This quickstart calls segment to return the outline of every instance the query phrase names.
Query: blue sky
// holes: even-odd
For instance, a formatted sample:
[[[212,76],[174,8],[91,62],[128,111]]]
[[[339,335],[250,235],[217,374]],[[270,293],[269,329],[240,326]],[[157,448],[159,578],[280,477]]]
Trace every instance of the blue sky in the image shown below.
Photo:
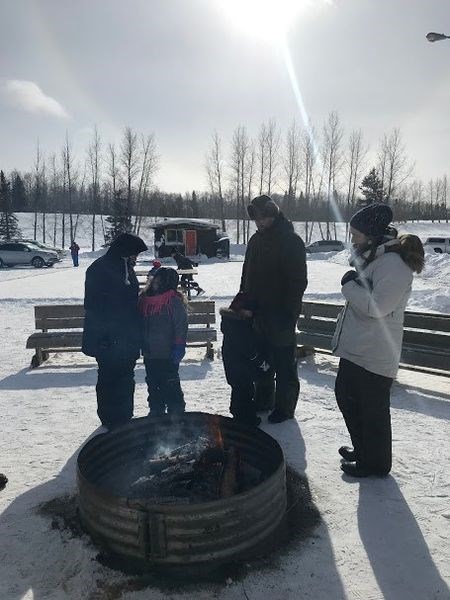
[[[45,154],[59,153],[67,129],[80,160],[96,124],[104,142],[117,141],[126,124],[143,133],[155,132],[162,163],[156,182],[164,190],[181,191],[207,188],[203,164],[211,132],[215,129],[222,135],[225,151],[237,124],[246,125],[250,134],[255,136],[261,123],[273,117],[284,130],[294,118],[302,122],[278,39],[263,28],[268,24],[255,14],[254,0],[240,0],[250,11],[225,11],[220,0],[79,0],[0,0],[2,31],[0,38],[0,169],[32,169],[37,137]],[[400,127],[410,156],[416,161],[415,175],[424,179],[449,173],[450,145],[449,124],[450,100],[450,40],[430,45],[425,39],[427,31],[450,31],[450,3],[438,0],[299,0],[304,9],[290,19],[287,43],[306,110],[319,130],[329,111],[337,109],[347,133],[361,126],[374,157],[380,136],[394,127]],[[289,2],[261,0],[271,10]]]

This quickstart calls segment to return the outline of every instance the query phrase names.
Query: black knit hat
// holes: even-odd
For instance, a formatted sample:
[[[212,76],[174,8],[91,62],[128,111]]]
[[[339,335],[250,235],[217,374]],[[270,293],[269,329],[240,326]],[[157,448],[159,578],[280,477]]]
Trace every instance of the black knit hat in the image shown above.
[[[171,289],[176,291],[178,286],[179,280],[179,276],[176,270],[172,268],[166,267],[159,267],[155,273],[154,278],[158,280],[159,284],[158,292],[162,293]]]
[[[146,245],[142,239],[136,235],[129,233],[121,233],[113,240],[110,246],[110,251],[123,257],[135,256],[136,255],[147,250],[148,249]]]
[[[393,213],[391,209],[387,204],[381,203],[375,203],[364,207],[354,214],[350,221],[350,226],[360,232],[367,236],[378,237],[386,234],[387,229],[393,218]]]
[[[272,200],[270,196],[266,195],[260,195],[262,196],[255,197],[247,208],[248,215],[251,219],[262,218],[274,218],[278,216],[280,210],[277,204]]]

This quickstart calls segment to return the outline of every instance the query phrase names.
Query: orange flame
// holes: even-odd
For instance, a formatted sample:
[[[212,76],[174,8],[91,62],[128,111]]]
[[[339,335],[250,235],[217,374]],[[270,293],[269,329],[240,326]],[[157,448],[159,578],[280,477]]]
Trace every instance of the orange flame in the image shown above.
[[[220,425],[220,419],[219,415],[212,415],[210,421],[210,436],[214,442],[217,447],[222,448],[224,447],[224,443]]]

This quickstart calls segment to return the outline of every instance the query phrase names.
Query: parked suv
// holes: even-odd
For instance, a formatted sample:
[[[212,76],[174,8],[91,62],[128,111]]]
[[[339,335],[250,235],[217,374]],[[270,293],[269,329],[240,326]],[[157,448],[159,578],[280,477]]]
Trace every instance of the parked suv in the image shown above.
[[[59,260],[56,252],[52,251],[43,250],[33,245],[20,242],[0,242],[0,268],[6,266],[27,265],[31,265],[38,269],[44,266],[52,267]]]
[[[306,247],[306,252],[309,253],[326,252],[337,251],[341,251],[345,249],[345,246],[343,242],[336,240],[321,240],[314,242]]]
[[[450,253],[450,238],[438,237],[431,237],[426,240],[424,246],[431,246],[435,252],[440,253],[447,252],[445,253]]]
[[[61,248],[56,247],[40,242],[36,240],[21,238],[23,239],[18,239],[10,240],[19,243],[31,244],[32,246],[36,246],[40,249],[56,253],[61,260],[67,254],[66,251]]]

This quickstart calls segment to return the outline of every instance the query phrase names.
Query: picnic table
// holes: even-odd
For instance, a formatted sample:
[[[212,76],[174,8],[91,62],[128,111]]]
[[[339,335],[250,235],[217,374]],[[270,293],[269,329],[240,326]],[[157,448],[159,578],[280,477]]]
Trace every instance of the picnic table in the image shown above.
[[[144,271],[140,269],[136,270],[135,268],[135,273],[138,279],[145,277],[145,282],[141,279],[139,282],[142,288],[146,283],[149,270]],[[184,275],[189,275],[193,276],[198,274],[198,269],[195,268],[191,269],[175,269],[180,277]],[[192,299],[191,298],[191,292],[193,280],[187,279],[183,281],[182,288],[186,289],[188,300]]]

